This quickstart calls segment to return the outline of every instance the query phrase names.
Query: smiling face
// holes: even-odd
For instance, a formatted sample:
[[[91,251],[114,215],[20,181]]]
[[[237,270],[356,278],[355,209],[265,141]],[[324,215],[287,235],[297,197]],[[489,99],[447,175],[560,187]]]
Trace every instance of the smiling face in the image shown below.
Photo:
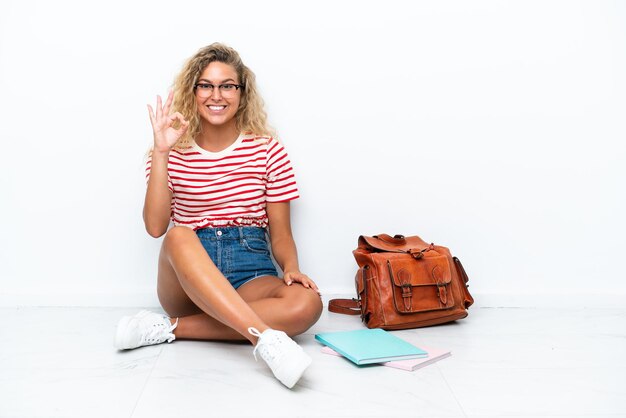
[[[234,68],[227,64],[221,62],[213,61],[204,69],[197,82],[199,84],[210,84],[215,86],[212,92],[201,92],[200,89],[196,89],[196,100],[198,112],[204,123],[218,127],[225,127],[232,124],[233,128],[236,123],[235,116],[239,108],[241,97],[241,89],[235,89],[227,92],[217,87],[226,84],[239,84],[239,78]]]

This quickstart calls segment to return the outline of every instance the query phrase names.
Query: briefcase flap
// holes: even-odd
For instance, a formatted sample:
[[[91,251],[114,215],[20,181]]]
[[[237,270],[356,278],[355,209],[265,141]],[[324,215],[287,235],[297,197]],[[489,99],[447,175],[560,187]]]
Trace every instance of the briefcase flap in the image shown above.
[[[451,287],[452,276],[449,263],[446,257],[430,250],[423,258],[417,260],[410,256],[397,254],[389,257],[386,264],[393,284],[392,291],[394,308],[398,313],[405,314],[449,309],[454,306],[454,297]]]
[[[417,260],[410,256],[394,257],[390,257],[387,261],[389,272],[395,286],[410,286],[414,287],[419,286],[446,286],[451,284],[452,276],[448,259],[444,256],[434,251],[428,251],[423,258]]]
[[[392,237],[386,234],[381,234],[373,236],[360,236],[358,242],[358,247],[364,250],[372,252],[407,252],[411,250],[417,251],[427,249],[430,245],[417,236],[406,237],[399,235]]]

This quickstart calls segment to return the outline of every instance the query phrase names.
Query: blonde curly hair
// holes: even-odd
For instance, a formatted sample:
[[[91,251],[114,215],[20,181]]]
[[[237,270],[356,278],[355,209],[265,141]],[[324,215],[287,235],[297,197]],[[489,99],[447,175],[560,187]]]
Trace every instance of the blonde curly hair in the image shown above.
[[[220,62],[232,66],[238,75],[239,83],[243,85],[239,107],[235,116],[237,129],[241,132],[248,132],[262,136],[274,136],[274,131],[267,123],[267,115],[264,109],[264,103],[257,90],[254,72],[244,65],[238,53],[232,48],[217,42],[200,49],[195,55],[189,58],[176,78],[173,85],[174,95],[171,112],[180,112],[189,123],[189,128],[176,144],[175,148],[186,148],[195,137],[201,133],[202,128],[201,119],[198,113],[195,92],[195,85],[202,73],[211,62]]]

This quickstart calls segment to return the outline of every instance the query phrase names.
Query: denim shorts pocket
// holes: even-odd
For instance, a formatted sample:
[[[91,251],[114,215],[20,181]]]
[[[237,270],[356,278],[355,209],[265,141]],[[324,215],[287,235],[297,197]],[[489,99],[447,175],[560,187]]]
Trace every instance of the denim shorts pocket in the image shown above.
[[[265,240],[258,238],[245,238],[243,241],[243,246],[249,251],[260,254],[264,254],[269,255],[269,250],[267,242]]]

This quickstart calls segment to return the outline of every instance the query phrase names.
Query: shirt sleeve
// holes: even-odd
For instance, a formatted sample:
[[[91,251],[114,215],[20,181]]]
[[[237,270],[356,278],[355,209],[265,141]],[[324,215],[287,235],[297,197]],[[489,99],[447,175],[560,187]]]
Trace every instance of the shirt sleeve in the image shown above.
[[[273,137],[268,142],[268,148],[266,164],[266,202],[286,202],[298,198],[299,194],[293,169],[287,153],[283,145]]]
[[[151,155],[147,157],[145,170],[146,184],[147,186],[150,177],[151,169],[151,164],[152,160]],[[173,193],[173,188],[171,180],[169,174],[169,169],[167,178],[168,186],[169,190]]]

